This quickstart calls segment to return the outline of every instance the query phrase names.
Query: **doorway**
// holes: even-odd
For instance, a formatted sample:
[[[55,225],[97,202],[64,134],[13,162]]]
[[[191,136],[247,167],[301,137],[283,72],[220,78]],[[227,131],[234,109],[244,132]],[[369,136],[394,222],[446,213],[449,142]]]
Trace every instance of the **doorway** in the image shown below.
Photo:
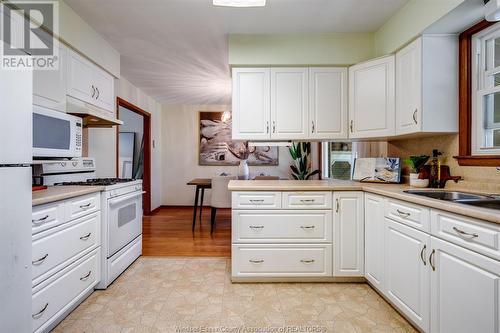
[[[150,215],[151,211],[151,114],[148,112],[118,97],[117,100],[117,116],[119,120],[123,121],[123,125],[117,126],[116,135],[117,139],[116,156],[116,176],[119,178],[143,179],[143,189],[145,192],[143,196],[143,209],[144,215]]]

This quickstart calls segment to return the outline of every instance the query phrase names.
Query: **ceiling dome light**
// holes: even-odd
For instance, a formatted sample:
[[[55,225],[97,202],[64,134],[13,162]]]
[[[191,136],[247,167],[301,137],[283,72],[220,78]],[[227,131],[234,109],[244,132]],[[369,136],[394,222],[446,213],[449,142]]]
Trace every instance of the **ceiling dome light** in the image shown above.
[[[213,5],[217,6],[236,7],[262,7],[266,5],[266,0],[213,0]]]
[[[500,21],[500,0],[489,0],[487,3],[485,0],[485,18],[486,20],[491,22]]]

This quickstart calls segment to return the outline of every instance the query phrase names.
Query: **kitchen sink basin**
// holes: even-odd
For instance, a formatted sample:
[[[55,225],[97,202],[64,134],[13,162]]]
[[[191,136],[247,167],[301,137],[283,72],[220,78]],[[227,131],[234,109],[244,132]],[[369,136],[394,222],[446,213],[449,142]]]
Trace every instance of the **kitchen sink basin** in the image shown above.
[[[492,200],[492,198],[488,196],[468,193],[455,191],[449,191],[439,190],[435,191],[431,190],[407,190],[403,191],[409,194],[413,194],[446,201],[470,200]]]
[[[456,201],[456,202],[483,208],[486,208],[500,210],[500,199],[488,199],[484,200],[478,199],[480,200],[460,200]]]

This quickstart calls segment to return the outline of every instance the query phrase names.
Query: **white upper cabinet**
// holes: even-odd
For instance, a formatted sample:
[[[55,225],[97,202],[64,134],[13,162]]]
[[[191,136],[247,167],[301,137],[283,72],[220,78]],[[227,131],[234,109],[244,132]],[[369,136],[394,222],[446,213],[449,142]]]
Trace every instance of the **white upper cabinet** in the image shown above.
[[[271,134],[271,139],[307,139],[309,130],[308,127],[308,97],[309,91],[308,68],[271,68],[271,125],[272,129]]]
[[[347,68],[318,68],[309,68],[309,138],[316,139],[348,139],[347,125],[348,121],[347,103],[348,105],[347,86]]]
[[[232,127],[232,138],[236,140],[265,140],[270,139],[270,68],[235,68],[232,72]]]
[[[364,221],[363,192],[353,192],[335,192],[333,197],[334,201],[334,242],[333,273],[334,276],[364,276]]]
[[[349,68],[349,138],[372,138],[393,136],[395,133],[395,58],[393,55],[381,58],[355,65]]]
[[[67,95],[102,108],[111,112],[115,112],[115,104],[114,81],[113,76],[109,74],[72,50],[68,50],[67,83]]]
[[[449,133],[458,131],[458,40],[456,36],[447,35],[429,36],[424,34],[396,54],[396,135],[420,133]]]

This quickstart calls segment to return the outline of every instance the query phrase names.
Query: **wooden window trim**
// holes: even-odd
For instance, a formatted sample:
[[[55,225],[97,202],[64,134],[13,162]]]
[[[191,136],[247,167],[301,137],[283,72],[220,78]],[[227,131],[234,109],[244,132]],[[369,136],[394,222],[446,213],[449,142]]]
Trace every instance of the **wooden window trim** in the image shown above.
[[[472,58],[471,54],[472,48],[472,36],[496,23],[483,20],[460,34],[459,39],[459,156],[454,156],[458,161],[459,165],[464,166],[500,166],[500,155],[472,155],[471,139],[472,137],[472,73]]]

